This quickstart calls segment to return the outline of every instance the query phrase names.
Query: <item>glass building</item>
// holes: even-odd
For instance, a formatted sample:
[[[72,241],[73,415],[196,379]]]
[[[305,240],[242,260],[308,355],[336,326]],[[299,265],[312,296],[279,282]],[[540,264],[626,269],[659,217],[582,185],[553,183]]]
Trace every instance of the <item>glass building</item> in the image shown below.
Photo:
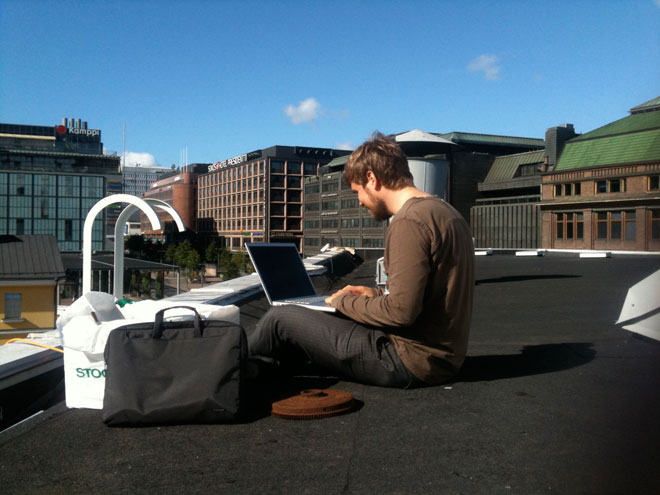
[[[87,213],[95,203],[110,193],[109,183],[121,182],[118,156],[103,156],[99,130],[88,129],[85,123],[71,119],[72,128],[68,128],[66,120],[60,126],[27,126],[11,124],[0,124],[0,234],[28,235],[33,234],[48,234],[57,236],[59,251],[81,251],[83,226]],[[115,228],[109,224],[107,215],[104,211],[96,219],[93,230],[93,250],[103,250],[105,246],[105,229]]]

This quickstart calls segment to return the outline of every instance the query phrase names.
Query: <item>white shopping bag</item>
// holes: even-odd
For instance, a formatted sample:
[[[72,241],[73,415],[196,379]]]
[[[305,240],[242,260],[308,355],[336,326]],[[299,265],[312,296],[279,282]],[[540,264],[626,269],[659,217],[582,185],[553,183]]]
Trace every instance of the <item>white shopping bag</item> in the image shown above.
[[[240,312],[236,305],[216,306],[198,303],[186,303],[167,301],[142,301],[127,305],[121,310],[115,305],[113,295],[97,292],[89,292],[73,303],[57,321],[57,326],[61,333],[64,354],[66,405],[70,408],[79,408],[102,409],[105,386],[106,364],[104,360],[104,350],[110,332],[123,325],[144,322],[154,322],[155,314],[161,309],[179,306],[187,306],[195,308],[203,319],[211,319],[228,321],[236,324],[240,324]],[[166,313],[165,321],[182,321],[195,317],[190,311],[185,309],[175,309]]]

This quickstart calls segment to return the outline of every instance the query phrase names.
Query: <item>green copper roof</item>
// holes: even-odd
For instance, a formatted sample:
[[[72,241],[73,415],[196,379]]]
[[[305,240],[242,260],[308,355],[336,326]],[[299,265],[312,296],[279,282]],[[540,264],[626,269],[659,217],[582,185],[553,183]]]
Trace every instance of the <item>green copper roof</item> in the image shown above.
[[[545,148],[545,143],[543,139],[519,137],[470,133],[456,132],[437,134],[442,137],[458,144],[477,144],[500,145]]]
[[[612,165],[647,161],[660,160],[660,110],[634,114],[577,137],[568,141],[557,166],[555,170],[564,170],[605,165]]]
[[[656,128],[660,128],[660,111],[647,112],[634,114],[618,120],[572,139],[570,142],[583,141],[591,139],[621,134],[638,132]]]
[[[521,165],[543,163],[544,159],[545,150],[536,151],[516,154],[497,157],[490,169],[483,183],[492,183],[512,180],[516,175],[517,170]]]
[[[647,111],[654,109],[660,109],[660,96],[655,98],[634,107],[630,111],[631,114]]]

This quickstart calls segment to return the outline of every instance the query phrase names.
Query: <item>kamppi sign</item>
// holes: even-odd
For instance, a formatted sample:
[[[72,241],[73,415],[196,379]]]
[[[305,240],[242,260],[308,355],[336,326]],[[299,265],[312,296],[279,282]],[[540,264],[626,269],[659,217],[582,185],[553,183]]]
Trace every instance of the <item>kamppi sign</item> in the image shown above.
[[[87,142],[100,142],[101,131],[98,129],[90,129],[79,127],[67,127],[63,125],[55,125],[56,139],[61,140],[67,140],[67,138],[74,138],[75,140]]]

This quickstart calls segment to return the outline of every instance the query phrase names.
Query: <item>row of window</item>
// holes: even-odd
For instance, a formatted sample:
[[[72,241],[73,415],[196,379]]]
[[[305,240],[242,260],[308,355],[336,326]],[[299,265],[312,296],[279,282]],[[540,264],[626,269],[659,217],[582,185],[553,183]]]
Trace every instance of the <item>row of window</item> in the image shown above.
[[[308,247],[316,247],[323,246],[327,244],[331,246],[339,246],[357,248],[361,247],[364,248],[384,248],[384,238],[363,238],[347,237],[341,236],[341,243],[338,237],[327,237],[323,236],[321,237],[304,237],[304,245]]]
[[[35,196],[46,196],[89,197],[100,198],[104,196],[104,177],[84,176],[41,174],[0,173],[0,195],[28,197]]]
[[[598,180],[594,182],[594,194],[605,194],[625,192],[625,179],[616,178],[618,179],[608,179]],[[554,192],[555,197],[568,196],[581,196],[581,182],[573,182],[568,183],[555,184]],[[660,190],[660,175],[649,176],[647,182],[647,187],[648,191],[656,191]]]
[[[346,218],[342,219],[332,218],[325,218],[321,220],[305,220],[305,229],[318,229],[319,227],[324,228],[338,228],[340,224],[342,229],[358,228],[361,226],[365,228],[379,228],[383,226],[383,222],[375,220],[369,217],[360,218]]]
[[[634,241],[636,237],[636,212],[632,210],[615,210],[609,211],[595,212],[595,239],[610,241]],[[561,240],[583,239],[584,233],[584,214],[580,212],[555,213],[555,238]],[[660,239],[660,209],[656,210],[651,210],[650,227],[651,239]]]

